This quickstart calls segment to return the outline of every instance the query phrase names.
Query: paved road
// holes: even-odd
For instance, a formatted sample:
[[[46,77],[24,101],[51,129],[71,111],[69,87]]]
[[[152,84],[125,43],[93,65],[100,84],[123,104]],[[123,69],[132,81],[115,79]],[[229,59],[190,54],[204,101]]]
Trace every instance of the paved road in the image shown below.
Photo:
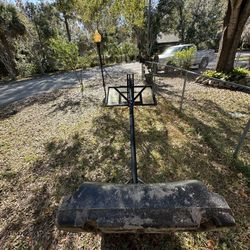
[[[4,106],[13,102],[24,99],[33,95],[52,91],[58,89],[74,87],[78,84],[77,77],[75,72],[70,72],[68,73],[64,73],[58,74],[51,76],[46,76],[30,80],[27,80],[9,84],[4,85],[0,85],[0,106]],[[126,64],[121,64],[106,68],[107,72],[112,76],[112,72],[120,71],[129,73],[133,73],[140,74],[141,65],[138,63],[128,63]],[[82,78],[83,76],[83,82],[96,78],[100,78],[100,71],[98,67],[97,67],[83,71]],[[78,77],[80,77],[80,73],[78,71]]]

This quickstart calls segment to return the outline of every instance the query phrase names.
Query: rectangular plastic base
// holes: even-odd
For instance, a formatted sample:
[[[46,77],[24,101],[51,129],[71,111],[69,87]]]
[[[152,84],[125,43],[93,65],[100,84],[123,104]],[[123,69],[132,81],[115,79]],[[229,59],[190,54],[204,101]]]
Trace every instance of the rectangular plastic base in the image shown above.
[[[133,232],[158,233],[164,233],[168,231],[200,231],[218,228],[234,226],[235,222],[230,209],[224,198],[217,194],[209,192],[205,186],[199,181],[191,180],[193,181],[186,181],[163,184],[134,184],[124,185],[112,184],[90,183],[84,183],[73,196],[63,200],[59,208],[57,216],[57,224],[59,229],[70,231],[83,231],[113,233],[129,233]]]

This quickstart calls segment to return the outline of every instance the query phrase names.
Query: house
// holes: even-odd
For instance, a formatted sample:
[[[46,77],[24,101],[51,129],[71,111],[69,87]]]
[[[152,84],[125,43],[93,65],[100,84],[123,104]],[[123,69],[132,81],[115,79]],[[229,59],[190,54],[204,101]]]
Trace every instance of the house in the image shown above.
[[[167,47],[176,45],[180,43],[181,41],[179,37],[177,35],[173,34],[167,34],[160,32],[158,36],[157,37],[157,43],[158,51],[161,52]]]

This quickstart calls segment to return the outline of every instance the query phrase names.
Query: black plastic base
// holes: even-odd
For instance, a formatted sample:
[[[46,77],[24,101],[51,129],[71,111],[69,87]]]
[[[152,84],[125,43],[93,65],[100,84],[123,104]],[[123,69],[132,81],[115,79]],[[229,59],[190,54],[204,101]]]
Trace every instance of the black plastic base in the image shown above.
[[[171,230],[176,231],[182,230],[187,231],[200,231],[226,227],[234,226],[235,222],[230,209],[224,198],[217,194],[209,192],[205,186],[199,181],[193,180],[163,184],[130,184],[126,185],[91,183],[84,183],[73,196],[64,199],[59,208],[57,216],[57,225],[59,229],[70,231],[82,231],[112,233],[132,233],[136,232],[153,233],[164,233]]]

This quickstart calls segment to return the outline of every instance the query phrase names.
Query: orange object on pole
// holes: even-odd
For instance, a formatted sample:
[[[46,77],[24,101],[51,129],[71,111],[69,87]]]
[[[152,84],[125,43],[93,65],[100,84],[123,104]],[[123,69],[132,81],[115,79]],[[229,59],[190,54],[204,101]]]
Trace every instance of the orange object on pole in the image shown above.
[[[101,35],[98,31],[97,29],[94,34],[93,39],[95,43],[100,43],[102,39]]]

